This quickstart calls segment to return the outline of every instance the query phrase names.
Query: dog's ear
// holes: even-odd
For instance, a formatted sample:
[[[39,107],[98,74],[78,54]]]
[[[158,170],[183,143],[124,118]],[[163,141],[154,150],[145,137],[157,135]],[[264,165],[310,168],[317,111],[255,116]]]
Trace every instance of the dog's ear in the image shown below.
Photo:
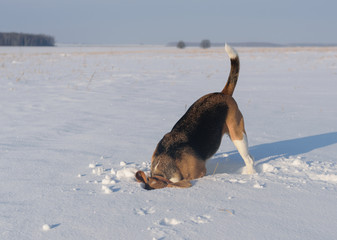
[[[168,183],[168,182],[161,179],[160,178],[152,177],[147,178],[146,174],[142,171],[137,171],[135,175],[136,178],[138,182],[144,183],[145,186],[143,187],[147,190],[150,190],[163,188],[167,187]]]
[[[148,181],[148,185],[153,189],[159,189],[164,188],[168,186],[168,183],[165,181],[163,181],[159,179],[154,177],[150,177]]]
[[[137,171],[135,175],[136,178],[138,182],[143,182],[145,184],[149,183],[148,182],[147,178],[144,172],[142,171]]]
[[[136,178],[138,182],[141,182],[145,184],[145,189],[150,190],[155,189],[159,189],[167,187],[184,188],[188,188],[192,186],[191,182],[187,180],[182,180],[178,182],[174,183],[164,178],[159,176],[151,177],[147,178],[145,173],[142,171],[138,171],[135,175]]]

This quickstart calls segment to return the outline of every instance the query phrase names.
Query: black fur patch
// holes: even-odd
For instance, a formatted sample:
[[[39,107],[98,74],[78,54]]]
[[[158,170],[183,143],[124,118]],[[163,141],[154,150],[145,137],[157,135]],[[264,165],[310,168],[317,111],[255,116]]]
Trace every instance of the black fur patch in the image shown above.
[[[174,126],[170,133],[166,134],[158,144],[155,156],[165,154],[176,160],[179,160],[183,151],[190,151],[191,148],[195,154],[203,160],[206,160],[212,156],[218,149],[221,143],[223,126],[227,115],[228,107],[225,100],[228,97],[222,93],[211,93],[201,98],[194,103]]]

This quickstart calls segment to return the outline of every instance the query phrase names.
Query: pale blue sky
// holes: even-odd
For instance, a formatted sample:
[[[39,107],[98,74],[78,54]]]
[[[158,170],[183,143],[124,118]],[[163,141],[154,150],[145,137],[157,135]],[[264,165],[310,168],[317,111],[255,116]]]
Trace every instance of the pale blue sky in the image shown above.
[[[36,0],[0,0],[0,32],[12,32],[43,33],[53,35],[58,43],[114,44],[165,44],[169,42],[181,40],[198,42],[204,39],[208,39],[212,42],[244,42],[253,41],[283,43],[337,43],[337,0],[281,0],[277,1],[259,0],[170,0]]]

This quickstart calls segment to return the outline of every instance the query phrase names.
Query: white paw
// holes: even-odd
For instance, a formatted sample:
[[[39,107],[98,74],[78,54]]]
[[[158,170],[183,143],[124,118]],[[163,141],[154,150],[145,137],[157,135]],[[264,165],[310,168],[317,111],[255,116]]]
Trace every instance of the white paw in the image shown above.
[[[249,166],[247,166],[243,168],[242,173],[242,174],[249,175],[256,174],[256,172],[253,166],[247,167]]]

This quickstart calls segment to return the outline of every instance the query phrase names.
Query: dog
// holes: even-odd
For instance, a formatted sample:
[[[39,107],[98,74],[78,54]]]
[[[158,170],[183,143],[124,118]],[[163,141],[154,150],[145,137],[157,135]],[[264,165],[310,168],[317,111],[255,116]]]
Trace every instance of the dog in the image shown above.
[[[246,166],[244,173],[249,174],[255,174],[253,157],[249,153],[247,135],[244,126],[244,120],[236,102],[232,96],[238,79],[240,66],[239,56],[235,49],[226,44],[225,49],[230,59],[231,65],[230,73],[226,84],[222,91],[205,95],[192,104],[192,105],[174,126],[170,132],[164,135],[157,145],[151,159],[151,178],[165,179],[170,183],[178,183],[183,181],[196,179],[205,176],[206,172],[206,161],[214,155],[220,146],[223,135],[228,134],[244,161]]]

